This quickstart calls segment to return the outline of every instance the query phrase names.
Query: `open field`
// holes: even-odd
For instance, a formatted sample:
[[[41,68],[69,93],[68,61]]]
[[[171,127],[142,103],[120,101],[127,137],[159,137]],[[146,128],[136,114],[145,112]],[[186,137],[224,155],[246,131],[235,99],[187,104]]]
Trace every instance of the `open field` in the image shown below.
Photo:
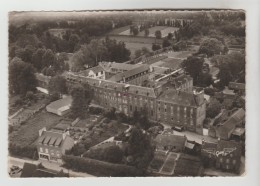
[[[61,117],[47,112],[47,111],[44,110],[36,114],[31,118],[25,122],[25,124],[18,128],[18,130],[13,131],[9,136],[9,140],[10,142],[20,146],[26,146],[31,144],[35,142],[35,141],[38,137],[39,136],[38,131],[44,127],[45,127],[48,129],[56,125],[61,119]]]
[[[179,30],[179,28],[175,27],[159,26],[154,26],[156,27],[149,28],[149,33],[148,37],[155,37],[155,33],[157,30],[161,31],[162,35],[162,38],[166,37],[169,34],[167,33],[172,33],[177,30]],[[116,29],[110,33],[121,35],[130,36],[131,34],[130,35],[130,30],[129,26],[125,27],[122,27],[122,29],[120,28]],[[137,36],[145,36],[145,31],[141,31],[143,32],[139,32]]]
[[[111,34],[112,35],[116,35],[128,30],[129,30],[130,26],[129,24],[128,26],[126,26],[118,28],[113,29],[109,34],[110,35]]]
[[[138,43],[132,43],[129,42],[125,43],[127,49],[131,51],[131,58],[135,57],[135,51],[139,49],[143,49],[141,48],[145,47],[151,51],[152,51],[152,44]]]

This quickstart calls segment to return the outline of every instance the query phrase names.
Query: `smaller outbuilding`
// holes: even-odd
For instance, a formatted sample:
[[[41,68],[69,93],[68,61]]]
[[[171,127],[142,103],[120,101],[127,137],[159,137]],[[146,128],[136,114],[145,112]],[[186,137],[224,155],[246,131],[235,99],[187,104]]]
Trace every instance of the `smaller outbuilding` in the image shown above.
[[[155,139],[154,141],[156,145],[156,149],[159,150],[167,151],[178,152],[182,152],[184,150],[185,146],[185,144],[187,140],[186,136],[182,136],[166,133],[168,134],[158,134]]]
[[[69,112],[70,110],[70,109],[72,102],[72,97],[70,96],[68,96],[66,97],[53,102],[46,106],[46,110],[49,112],[56,114],[60,116],[62,116]]]

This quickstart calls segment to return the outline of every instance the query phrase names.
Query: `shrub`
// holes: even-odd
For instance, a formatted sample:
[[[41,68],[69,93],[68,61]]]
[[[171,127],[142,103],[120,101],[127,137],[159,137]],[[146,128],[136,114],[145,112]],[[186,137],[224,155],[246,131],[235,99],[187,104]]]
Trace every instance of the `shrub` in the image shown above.
[[[72,170],[86,172],[92,174],[96,176],[127,176],[131,177],[136,176],[143,176],[143,172],[131,166],[124,165],[111,163],[101,161],[88,158],[83,158],[67,155],[66,155],[62,157],[64,163],[64,167],[72,169]]]
[[[99,107],[89,107],[89,112],[92,114],[99,114],[103,113],[103,109]]]

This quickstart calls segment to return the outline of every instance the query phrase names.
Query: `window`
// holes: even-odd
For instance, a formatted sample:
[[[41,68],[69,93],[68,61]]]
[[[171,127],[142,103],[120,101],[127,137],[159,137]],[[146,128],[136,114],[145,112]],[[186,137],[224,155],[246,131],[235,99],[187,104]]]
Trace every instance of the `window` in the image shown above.
[[[46,147],[45,152],[46,153],[48,153],[48,149]]]
[[[40,152],[43,152],[43,148],[41,146],[40,148]]]
[[[223,159],[221,157],[220,160],[221,164],[223,161]]]
[[[226,159],[226,163],[229,163],[231,161],[228,159]]]
[[[235,165],[236,164],[236,160],[234,160],[231,162]]]

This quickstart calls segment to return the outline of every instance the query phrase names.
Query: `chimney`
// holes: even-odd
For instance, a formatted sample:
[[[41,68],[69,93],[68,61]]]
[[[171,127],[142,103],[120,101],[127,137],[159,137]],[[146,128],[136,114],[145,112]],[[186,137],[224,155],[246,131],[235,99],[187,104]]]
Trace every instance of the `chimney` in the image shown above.
[[[63,141],[68,133],[67,132],[63,132],[62,135],[62,136]]]
[[[45,127],[39,130],[39,135],[40,137],[45,130],[46,132],[46,127]]]

